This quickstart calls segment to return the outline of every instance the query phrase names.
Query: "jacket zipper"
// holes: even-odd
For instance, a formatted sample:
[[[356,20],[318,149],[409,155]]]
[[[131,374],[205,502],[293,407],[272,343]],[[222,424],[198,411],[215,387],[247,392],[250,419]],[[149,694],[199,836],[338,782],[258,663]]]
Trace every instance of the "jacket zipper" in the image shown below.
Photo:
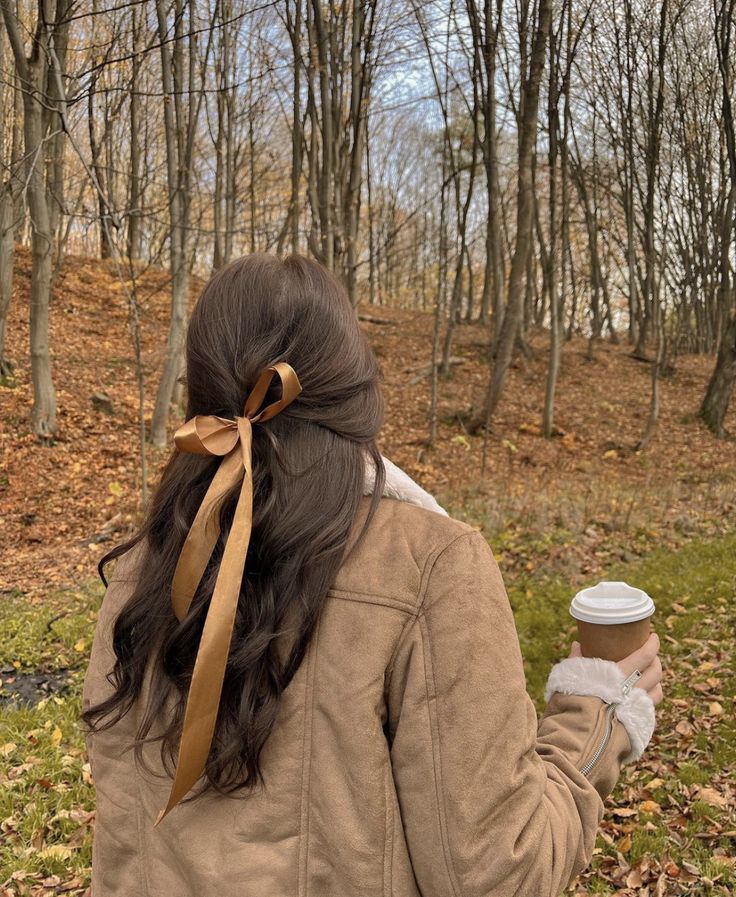
[[[580,771],[584,776],[588,776],[598,762],[610,739],[613,725],[613,714],[617,705],[613,703],[607,706],[606,713],[606,722],[602,736],[591,757],[583,766]]]

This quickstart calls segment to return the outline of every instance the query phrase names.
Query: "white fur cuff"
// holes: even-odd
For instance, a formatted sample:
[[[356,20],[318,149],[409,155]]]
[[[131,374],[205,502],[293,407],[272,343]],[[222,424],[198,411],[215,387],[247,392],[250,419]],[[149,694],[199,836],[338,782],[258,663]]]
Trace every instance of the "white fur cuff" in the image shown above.
[[[655,726],[655,711],[653,701],[644,689],[633,687],[625,695],[621,689],[626,677],[618,665],[614,662],[595,658],[573,657],[559,662],[551,670],[545,690],[545,702],[556,692],[566,694],[598,697],[608,704],[613,704],[615,715],[626,729],[631,745],[631,752],[623,761],[629,762],[640,757],[650,740]]]

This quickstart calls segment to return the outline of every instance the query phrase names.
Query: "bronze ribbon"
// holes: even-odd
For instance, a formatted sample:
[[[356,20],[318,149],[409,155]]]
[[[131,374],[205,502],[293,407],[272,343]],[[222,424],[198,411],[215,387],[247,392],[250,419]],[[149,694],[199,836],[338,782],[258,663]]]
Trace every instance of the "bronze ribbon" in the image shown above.
[[[234,420],[212,416],[198,415],[185,422],[174,434],[178,450],[192,453],[221,456],[222,460],[198,510],[179,557],[172,582],[172,606],[180,622],[185,618],[220,534],[218,507],[223,497],[242,480],[241,488],[231,528],[227,538],[193,670],[186,706],[175,774],[167,806],[157,815],[156,826],[194,785],[204,771],[215,728],[252,525],[253,496],[251,456],[252,434],[251,425],[271,419],[291,403],[302,389],[295,371],[288,364],[281,362],[263,370],[245,403],[244,416]],[[259,411],[274,375],[281,379],[282,398]]]

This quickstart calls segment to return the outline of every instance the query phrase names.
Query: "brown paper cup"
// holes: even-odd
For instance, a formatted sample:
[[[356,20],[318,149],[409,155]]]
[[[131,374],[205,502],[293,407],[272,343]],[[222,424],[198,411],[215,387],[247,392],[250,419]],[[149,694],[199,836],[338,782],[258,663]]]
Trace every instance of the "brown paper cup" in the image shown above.
[[[651,616],[634,622],[608,625],[576,620],[578,631],[578,638],[583,656],[588,657],[596,657],[617,662],[623,659],[643,645],[651,633]]]

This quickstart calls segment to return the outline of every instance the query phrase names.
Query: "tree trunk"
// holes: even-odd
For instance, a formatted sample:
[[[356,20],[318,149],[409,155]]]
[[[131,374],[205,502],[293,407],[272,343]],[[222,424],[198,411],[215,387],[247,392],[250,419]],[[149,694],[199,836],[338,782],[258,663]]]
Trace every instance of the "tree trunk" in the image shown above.
[[[142,157],[140,128],[141,104],[139,95],[141,72],[142,26],[140,7],[132,9],[132,32],[133,52],[131,78],[130,109],[130,174],[128,200],[128,217],[127,254],[130,262],[138,261],[141,254],[142,232],[142,213],[143,192],[142,185]]]
[[[559,301],[556,264],[557,252],[557,164],[559,133],[559,114],[558,110],[559,92],[559,57],[557,52],[555,31],[550,17],[549,52],[548,125],[549,135],[548,157],[549,177],[549,243],[546,261],[545,278],[549,301],[550,331],[550,349],[542,424],[543,436],[548,439],[552,437],[554,424],[554,399],[560,363],[560,351],[561,347]],[[565,16],[565,2],[560,15]]]
[[[163,446],[166,442],[169,411],[182,364],[189,288],[189,205],[190,201],[188,175],[191,163],[191,142],[195,100],[190,96],[185,117],[181,96],[184,87],[183,38],[183,0],[176,0],[176,22],[173,49],[169,50],[167,16],[167,7],[164,0],[157,0],[156,5],[161,55],[162,80],[165,100],[163,105],[167,163],[167,175],[170,209],[170,266],[172,285],[171,313],[164,366],[156,397],[151,426],[150,441],[157,446]],[[190,78],[193,64],[193,51],[190,43]]]
[[[699,415],[711,431],[721,438],[725,435],[724,423],[736,382],[736,315],[732,314],[724,331],[715,366],[707,388],[706,393],[699,411]]]
[[[552,0],[539,0],[536,31],[529,64],[529,71],[523,86],[523,101],[521,127],[519,138],[518,166],[517,233],[509,280],[507,305],[499,337],[498,347],[485,399],[480,408],[475,413],[470,423],[471,430],[475,432],[488,426],[501,398],[520,324],[525,287],[525,276],[531,249],[533,202],[532,160],[536,139],[540,83],[543,72],[547,39],[551,15]]]
[[[56,269],[60,268],[63,246],[59,238],[62,218],[65,211],[65,184],[64,180],[66,136],[62,127],[59,111],[60,96],[59,86],[48,64],[45,71],[46,85],[46,98],[44,98],[43,131],[49,145],[46,180],[47,204],[49,215],[49,227],[55,244],[57,255]],[[61,72],[65,71],[69,29],[70,23],[68,14],[73,4],[73,0],[57,0],[56,4],[49,4],[51,19],[46,21],[46,27],[51,30],[47,38],[53,41],[53,51]],[[52,282],[56,272],[52,269]]]
[[[109,185],[106,178],[106,170],[101,161],[101,147],[97,140],[95,125],[95,108],[96,78],[93,75],[88,92],[88,133],[90,148],[91,165],[101,189],[97,194],[99,223],[100,259],[106,259],[111,258],[113,251],[109,237],[109,218],[104,196],[109,194]],[[131,142],[136,142],[131,133]]]
[[[49,308],[53,254],[53,237],[48,201],[44,155],[44,106],[40,99],[46,94],[49,29],[53,28],[54,16],[51,2],[41,2],[34,37],[31,57],[27,60],[13,2],[0,0],[0,4],[19,79],[19,85],[23,95],[25,168],[26,193],[31,223],[31,242],[32,264],[30,300],[30,347],[33,399],[31,416],[33,432],[42,439],[52,438],[56,431],[56,397],[52,377],[49,343]]]
[[[213,269],[218,271],[224,264],[223,227],[224,210],[223,204],[224,158],[225,124],[224,79],[223,67],[228,63],[222,52],[216,63],[217,68],[216,73],[218,85],[216,100],[217,126],[216,136],[214,144],[215,156],[215,169],[213,207]],[[219,26],[222,32],[223,42],[226,26],[220,21]],[[226,18],[223,10],[222,19]]]
[[[488,218],[486,230],[485,265],[479,320],[483,323],[492,322],[492,346],[496,342],[502,318],[503,264],[499,197],[500,193],[497,130],[497,101],[496,96],[497,48],[502,22],[503,0],[496,0],[495,21],[490,0],[484,0],[482,15],[477,0],[466,0],[466,9],[473,39],[474,60],[485,76],[479,79],[481,87],[481,105],[484,135],[481,146],[485,171],[488,209]]]
[[[10,150],[7,179],[0,187],[0,379],[12,375],[13,365],[5,354],[6,336],[6,323],[12,296],[15,240],[17,221],[17,206],[23,182],[22,175],[22,107],[20,100],[20,91],[16,89],[17,75],[15,81],[10,83],[14,90],[13,105],[12,131],[9,142]],[[6,145],[5,127],[8,121],[4,118],[0,123],[0,148]],[[5,62],[3,58],[4,40],[0,40],[0,70],[5,70]],[[0,105],[3,101],[4,85],[0,84]]]
[[[447,378],[450,373],[450,358],[454,328],[460,316],[463,285],[463,272],[464,262],[467,255],[467,219],[473,195],[479,142],[478,137],[478,102],[477,87],[474,86],[474,102],[471,115],[473,124],[473,138],[467,188],[465,198],[461,202],[462,173],[458,168],[451,173],[454,185],[456,213],[456,221],[460,242],[456,260],[450,309],[443,347],[442,364],[442,377]],[[458,153],[457,164],[460,165],[461,146]]]
[[[731,249],[736,233],[736,132],[731,92],[733,83],[732,64],[732,43],[733,37],[735,0],[721,0],[716,9],[715,34],[719,65],[722,81],[722,126],[725,133],[730,185],[727,203],[722,215],[720,231],[720,267],[719,306],[723,323],[716,363],[699,412],[701,418],[718,437],[725,435],[724,423],[736,381],[736,286],[731,271]]]
[[[431,381],[431,390],[429,414],[429,431],[428,446],[436,445],[438,426],[438,411],[439,385],[438,378],[439,362],[438,353],[442,320],[445,312],[447,285],[447,242],[446,186],[447,162],[446,143],[443,143],[442,156],[439,237],[436,295],[435,303],[432,346]]]
[[[9,376],[13,370],[13,364],[7,357],[5,353],[6,333],[6,325],[12,293],[13,281],[14,247],[15,230],[14,213],[14,204],[10,184],[4,184],[0,193],[0,379]]]
[[[303,134],[301,116],[301,78],[303,62],[301,49],[302,41],[303,0],[287,0],[285,5],[286,25],[292,49],[293,63],[293,81],[291,143],[292,147],[291,162],[290,195],[288,214],[283,230],[278,242],[278,253],[281,254],[287,234],[290,234],[291,249],[292,253],[299,253],[300,186],[302,169]]]

